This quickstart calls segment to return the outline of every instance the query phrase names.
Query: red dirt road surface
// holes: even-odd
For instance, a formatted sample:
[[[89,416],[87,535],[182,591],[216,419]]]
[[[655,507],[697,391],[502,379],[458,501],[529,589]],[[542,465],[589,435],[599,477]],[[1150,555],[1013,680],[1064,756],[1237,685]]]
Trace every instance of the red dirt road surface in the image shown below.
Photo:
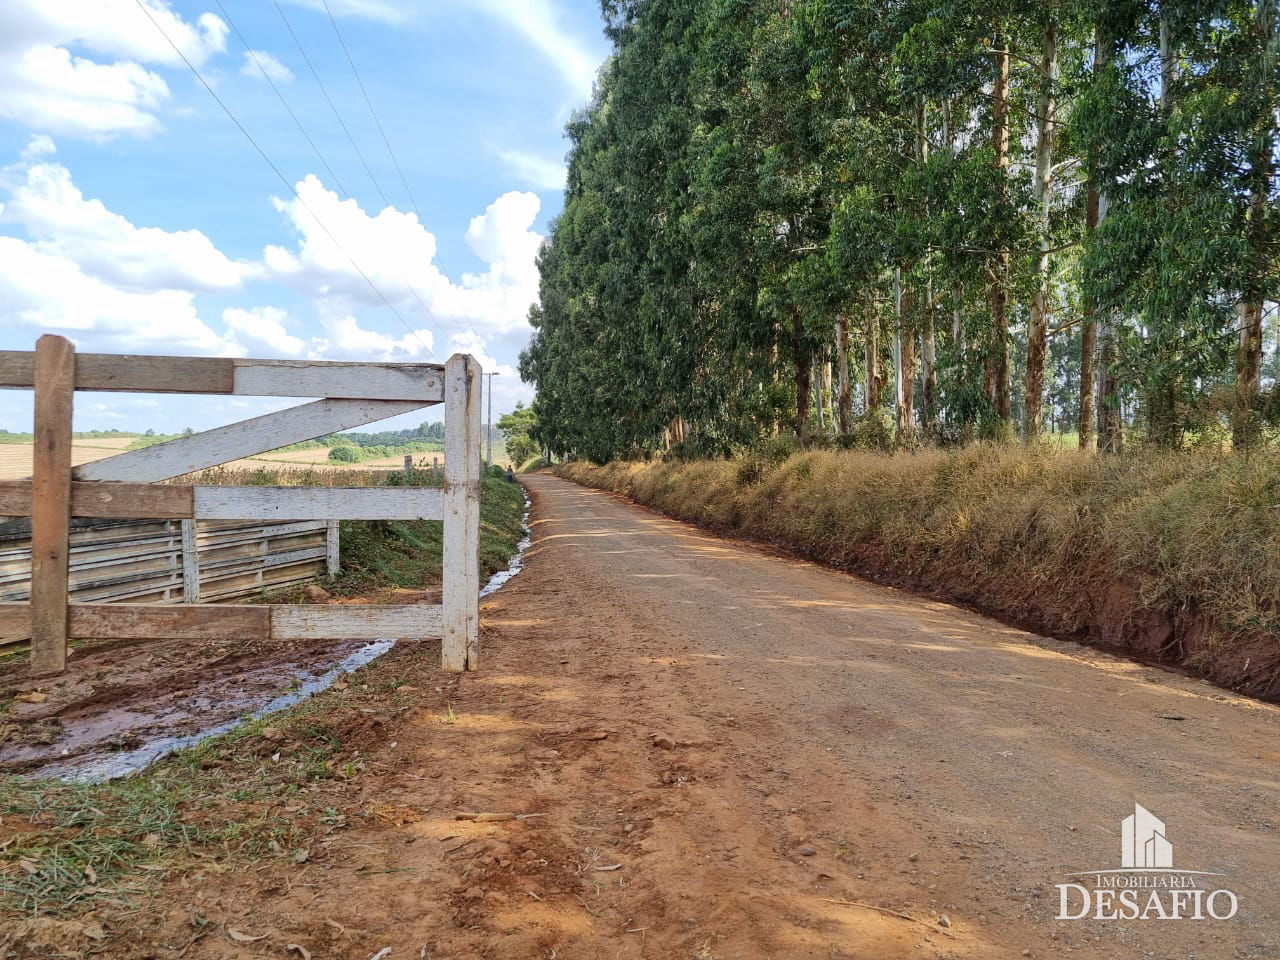
[[[417,705],[380,716],[340,832],[314,845],[304,866],[287,857],[235,871],[170,877],[147,922],[133,920],[137,946],[118,955],[233,957],[301,956],[359,958],[722,958],[1256,958],[1280,956],[1280,839],[1277,829],[1280,711],[1196,681],[1015,630],[970,613],[718,538],[593,491],[541,474],[531,478],[534,541],[525,571],[485,603],[480,672],[455,679],[422,665],[409,678]],[[1233,920],[1058,921],[1058,884],[1074,873],[1120,868],[1120,824],[1137,802],[1164,821],[1176,868],[1226,874],[1196,877],[1199,888],[1233,890],[1240,904]],[[522,815],[523,819],[458,820],[459,812]],[[207,935],[192,941],[191,914],[208,917]]]

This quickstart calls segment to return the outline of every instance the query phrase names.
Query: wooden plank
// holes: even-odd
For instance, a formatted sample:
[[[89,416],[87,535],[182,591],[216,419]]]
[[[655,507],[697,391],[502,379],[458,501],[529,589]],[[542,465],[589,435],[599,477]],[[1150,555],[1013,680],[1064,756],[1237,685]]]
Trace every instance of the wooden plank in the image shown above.
[[[65,337],[47,334],[37,341],[33,374],[35,384],[33,474],[28,512],[32,519],[31,666],[33,673],[60,672],[65,669],[68,632],[68,593],[71,504],[71,456],[73,403],[76,368],[75,346]]]
[[[335,638],[367,640],[386,639],[436,638],[442,635],[442,608],[437,605],[369,606],[327,605],[271,605],[271,635],[273,639],[322,639]]]
[[[75,468],[74,475],[79,480],[154,483],[295,443],[406,413],[427,405],[421,400],[323,399],[138,450],[129,451]]]
[[[433,638],[442,636],[443,613],[440,605],[232,605],[124,604],[83,603],[69,606],[69,636],[74,639],[216,639],[220,640],[266,638],[286,640],[307,639],[392,639]],[[7,642],[28,638],[31,632],[31,605],[26,603],[0,604],[0,638]]]
[[[74,639],[246,639],[267,637],[270,626],[270,611],[268,607],[255,605],[193,605],[171,604],[77,603],[68,605],[69,636]],[[31,605],[23,603],[0,604],[0,638],[23,638],[31,634]]]
[[[329,520],[326,524],[326,574],[330,579],[338,575],[340,567],[340,528],[338,520]]]
[[[194,510],[196,518],[204,520],[232,519],[241,520],[416,519],[439,520],[443,515],[443,495],[439,489],[420,487],[385,488],[267,487],[239,487],[197,486],[195,490]]]
[[[480,436],[480,400],[481,370],[477,362],[468,355],[454,354],[445,365],[445,463],[443,561],[443,622],[442,663],[444,669],[453,671],[474,670],[478,665],[478,643]]]
[[[101,354],[81,354],[78,358],[74,388],[81,390],[175,393],[224,394],[232,393],[234,382],[234,367],[231,358],[178,357],[163,356]],[[0,387],[31,387],[35,384],[34,354],[24,351],[0,351]]]
[[[443,398],[443,369],[437,364],[374,363],[236,359],[233,393],[242,395],[376,399],[385,400],[418,400],[424,403],[440,403]]]
[[[196,522],[192,519],[181,520],[182,528],[183,603],[200,603],[200,574]]]
[[[108,484],[77,482],[70,484],[70,508],[72,516],[99,518],[179,519],[192,517],[193,488],[189,486],[112,483]],[[32,511],[33,481],[0,481],[0,515],[12,509],[17,514]]]
[[[424,403],[442,402],[442,367],[437,364],[402,364],[100,354],[82,354],[78,359],[75,388],[80,390],[266,396],[343,398],[381,400],[418,400]],[[34,353],[26,351],[0,351],[0,387],[31,388],[36,382]]]

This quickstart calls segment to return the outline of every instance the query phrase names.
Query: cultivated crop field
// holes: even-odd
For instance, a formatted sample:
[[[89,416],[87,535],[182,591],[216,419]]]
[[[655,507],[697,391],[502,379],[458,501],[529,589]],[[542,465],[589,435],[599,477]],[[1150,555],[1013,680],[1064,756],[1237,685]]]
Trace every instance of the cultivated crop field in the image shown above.
[[[108,437],[73,441],[72,450],[72,464],[77,465],[110,456],[125,450],[134,438],[130,437]],[[17,479],[30,476],[32,469],[32,446],[28,444],[0,444],[0,479]]]
[[[269,464],[290,467],[306,467],[339,471],[400,468],[403,464],[403,455],[351,463],[332,463],[328,461],[329,447],[315,449],[279,451],[233,462],[226,466],[247,469],[263,468]],[[72,449],[72,463],[78,465],[111,456],[126,450],[133,437],[75,440]],[[32,446],[23,444],[0,444],[0,479],[17,479],[31,476]],[[420,468],[429,469],[434,457],[443,469],[444,452],[414,454],[414,462]]]

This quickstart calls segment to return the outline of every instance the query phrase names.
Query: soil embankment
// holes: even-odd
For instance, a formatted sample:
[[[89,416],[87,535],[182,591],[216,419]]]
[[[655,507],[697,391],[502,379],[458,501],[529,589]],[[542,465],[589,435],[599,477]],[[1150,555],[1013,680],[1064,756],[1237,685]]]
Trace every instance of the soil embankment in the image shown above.
[[[1180,453],[1139,453],[1120,458],[1085,457],[1071,451],[980,448],[889,456],[862,451],[801,453],[777,462],[760,460],[652,463],[564,464],[556,472],[579,483],[606,489],[720,533],[761,542],[875,581],[966,605],[1019,626],[1188,670],[1230,689],[1273,701],[1280,699],[1280,461]]]

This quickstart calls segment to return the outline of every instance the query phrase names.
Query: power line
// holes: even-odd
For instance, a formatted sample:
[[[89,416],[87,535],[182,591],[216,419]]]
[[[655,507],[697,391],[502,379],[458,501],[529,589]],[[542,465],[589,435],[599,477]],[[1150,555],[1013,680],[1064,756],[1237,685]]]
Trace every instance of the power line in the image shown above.
[[[349,128],[319,75],[278,0],[274,0],[278,12],[338,122],[342,128],[385,206],[393,207],[354,138]],[[386,146],[389,154],[408,195],[420,225],[426,230],[426,225],[412,192],[405,178],[339,29],[326,0],[325,9],[350,66]],[[426,317],[440,325],[444,322],[433,313],[411,282],[401,274],[401,279],[422,308]],[[447,281],[448,271],[439,252],[438,242],[435,257],[439,262]],[[344,194],[350,197],[350,193],[343,189]],[[457,329],[462,329],[456,324],[452,325]]]
[[[236,33],[246,50],[257,65],[283,105],[332,178],[340,193],[349,199],[352,195],[347,191],[326,159],[289,105],[286,99],[267,73],[241,31],[227,12],[221,0],[216,0],[221,11]],[[431,320],[434,315],[411,282],[401,274],[401,278],[406,287],[422,308],[424,313],[424,319]]]
[[[312,149],[341,193],[349,195],[336,173],[329,164],[288,103],[236,24],[227,11],[221,0],[215,0],[223,16],[231,26],[250,57],[270,86],[294,122],[300,132]]]
[[[382,138],[389,156],[421,225],[426,229],[426,223],[393,149],[378,116],[366,87],[363,82],[327,0],[322,0],[324,8],[373,119]],[[449,271],[441,256],[438,241],[435,256],[447,280]],[[459,333],[465,329],[459,324],[450,323]],[[465,331],[475,335],[475,329],[468,324]],[[436,322],[442,322],[439,317]]]
[[[328,0],[322,0],[326,12],[370,112],[382,138],[385,146],[420,223],[424,222],[423,217],[394,152],[347,46],[329,6]]]
[[[298,202],[311,216],[335,245],[346,257],[353,267],[411,335],[421,343],[432,356],[436,356],[430,344],[426,343],[409,325],[383,292],[379,289],[327,226],[305,201],[296,188],[285,176],[193,64],[154,17],[141,0],[134,0],[137,5],[232,121]]]
[[[275,7],[330,107],[348,139],[385,206],[392,206],[373,173],[363,154],[329,94],[324,84],[284,12],[278,0],[274,0]]]

